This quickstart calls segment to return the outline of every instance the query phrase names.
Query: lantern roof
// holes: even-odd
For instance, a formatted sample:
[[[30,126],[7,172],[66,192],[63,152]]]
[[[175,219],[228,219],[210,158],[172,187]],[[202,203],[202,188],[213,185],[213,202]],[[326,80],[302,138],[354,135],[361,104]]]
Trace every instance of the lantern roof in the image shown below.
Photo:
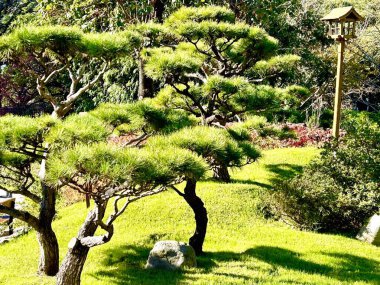
[[[320,20],[327,21],[341,21],[343,20],[360,21],[364,20],[364,16],[363,18],[352,6],[348,6],[348,7],[335,8],[327,15]]]

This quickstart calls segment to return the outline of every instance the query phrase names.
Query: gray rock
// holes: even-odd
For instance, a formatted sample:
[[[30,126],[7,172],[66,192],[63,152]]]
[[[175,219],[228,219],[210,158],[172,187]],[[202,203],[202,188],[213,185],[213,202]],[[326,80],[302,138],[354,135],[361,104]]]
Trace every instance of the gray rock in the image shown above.
[[[367,225],[364,226],[360,231],[356,237],[357,239],[370,243],[374,245],[380,246],[380,215],[374,214],[370,219]]]
[[[6,236],[0,237],[0,244],[7,243],[24,234],[28,232],[31,228],[29,227],[19,227],[14,230],[12,235],[8,235]]]
[[[155,244],[153,249],[150,252],[146,266],[146,268],[159,268],[163,269],[176,270],[180,269],[184,267],[197,267],[195,252],[193,248],[185,243],[181,242],[173,241],[160,241]]]

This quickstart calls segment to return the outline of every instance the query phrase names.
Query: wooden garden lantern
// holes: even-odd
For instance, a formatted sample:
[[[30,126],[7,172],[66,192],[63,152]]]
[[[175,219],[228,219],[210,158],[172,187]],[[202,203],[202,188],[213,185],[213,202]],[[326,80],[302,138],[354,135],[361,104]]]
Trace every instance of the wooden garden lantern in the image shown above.
[[[342,94],[343,66],[345,43],[348,40],[356,37],[355,33],[356,23],[365,19],[351,6],[345,7],[333,9],[329,14],[322,18],[322,21],[326,21],[329,25],[328,35],[339,43],[338,50],[338,62],[337,66],[336,89],[334,109],[333,134],[335,138],[339,137],[341,110]]]

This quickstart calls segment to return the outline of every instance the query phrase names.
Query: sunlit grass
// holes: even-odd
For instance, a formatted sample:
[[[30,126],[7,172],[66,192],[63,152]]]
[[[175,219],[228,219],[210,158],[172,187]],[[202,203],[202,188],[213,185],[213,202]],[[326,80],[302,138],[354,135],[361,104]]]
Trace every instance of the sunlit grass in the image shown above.
[[[260,194],[270,190],[273,180],[289,178],[296,173],[319,152],[313,148],[279,149],[264,152],[264,157],[257,163],[233,171],[233,184],[224,184],[208,181],[200,183],[198,192],[204,201],[209,213],[209,229],[204,247],[206,254],[198,259],[198,268],[177,272],[145,270],[144,266],[150,249],[156,241],[165,239],[187,241],[194,228],[193,215],[191,211],[178,195],[171,191],[133,203],[125,214],[116,224],[116,232],[111,242],[103,246],[91,249],[82,277],[82,284],[163,284],[340,284],[379,284],[380,276],[380,249],[347,237],[306,232],[291,229],[280,223],[264,220],[260,214]],[[37,268],[38,250],[35,233],[32,232],[14,242],[0,246],[0,284],[54,284],[54,278],[38,277],[35,273]],[[59,239],[62,259],[66,251],[69,240],[75,235],[87,212],[83,202],[60,211],[59,218],[54,224]]]

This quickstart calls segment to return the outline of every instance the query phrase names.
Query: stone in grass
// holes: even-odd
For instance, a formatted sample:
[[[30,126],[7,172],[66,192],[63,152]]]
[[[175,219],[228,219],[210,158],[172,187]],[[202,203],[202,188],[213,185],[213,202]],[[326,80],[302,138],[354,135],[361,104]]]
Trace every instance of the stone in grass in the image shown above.
[[[193,248],[185,243],[181,242],[173,241],[160,241],[155,244],[153,248],[150,252],[146,266],[149,269],[156,268],[174,270],[182,269],[184,267],[197,267],[195,252]]]
[[[364,226],[360,231],[356,237],[358,239],[372,244],[378,246],[380,246],[380,215],[374,214],[370,219],[367,225]]]

